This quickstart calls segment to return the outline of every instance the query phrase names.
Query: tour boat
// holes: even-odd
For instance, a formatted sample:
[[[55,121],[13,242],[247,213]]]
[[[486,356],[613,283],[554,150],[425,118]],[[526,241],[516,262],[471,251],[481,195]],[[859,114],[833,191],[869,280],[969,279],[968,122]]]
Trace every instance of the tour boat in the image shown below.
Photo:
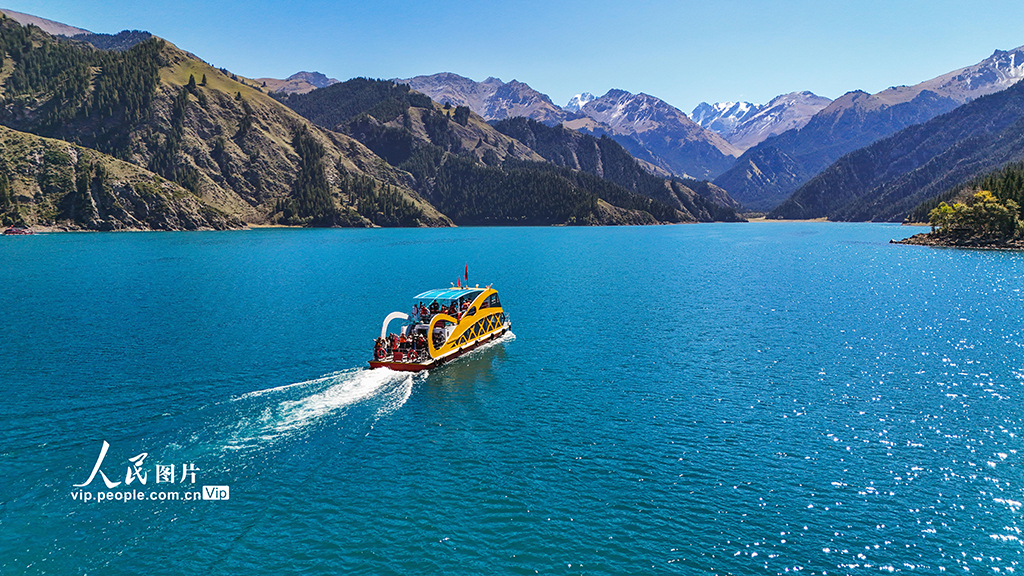
[[[387,368],[398,371],[419,371],[432,368],[451,360],[507,332],[510,327],[510,320],[503,310],[497,292],[490,285],[484,288],[456,286],[446,289],[429,290],[413,297],[413,316],[399,311],[391,313],[384,320],[380,336],[375,342],[373,360],[369,361],[371,368]],[[388,333],[389,324],[396,320],[402,320],[401,329],[395,333]]]
[[[2,235],[32,235],[35,233],[29,228],[23,228],[12,226],[4,230]]]

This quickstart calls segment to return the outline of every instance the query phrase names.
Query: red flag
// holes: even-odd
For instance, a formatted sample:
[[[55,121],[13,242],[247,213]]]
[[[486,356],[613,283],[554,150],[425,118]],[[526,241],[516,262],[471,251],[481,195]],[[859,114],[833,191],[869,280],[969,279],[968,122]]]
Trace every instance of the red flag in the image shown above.
[[[466,264],[465,275],[465,279],[467,282],[468,284],[468,263]]]

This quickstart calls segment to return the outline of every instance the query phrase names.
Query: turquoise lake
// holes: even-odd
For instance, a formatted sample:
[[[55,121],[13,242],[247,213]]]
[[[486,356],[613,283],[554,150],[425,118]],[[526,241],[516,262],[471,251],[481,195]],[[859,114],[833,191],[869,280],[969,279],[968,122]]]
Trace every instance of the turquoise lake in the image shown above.
[[[232,232],[62,234],[1,238],[0,392],[0,574],[743,574],[1012,573],[1021,571],[1024,486],[1024,254],[889,245],[921,229],[879,224],[757,223],[621,228],[500,228],[332,230],[262,229]],[[409,311],[413,295],[457,281],[468,263],[470,284],[494,285],[512,322],[512,335],[424,375],[367,369],[374,338],[389,311]]]

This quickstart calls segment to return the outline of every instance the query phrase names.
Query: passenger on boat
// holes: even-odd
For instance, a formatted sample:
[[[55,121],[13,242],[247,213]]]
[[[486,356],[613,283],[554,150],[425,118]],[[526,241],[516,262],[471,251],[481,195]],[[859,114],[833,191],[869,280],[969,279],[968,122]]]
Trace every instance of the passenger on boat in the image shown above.
[[[439,305],[436,299],[430,305],[429,310],[432,316],[438,313],[439,311]]]

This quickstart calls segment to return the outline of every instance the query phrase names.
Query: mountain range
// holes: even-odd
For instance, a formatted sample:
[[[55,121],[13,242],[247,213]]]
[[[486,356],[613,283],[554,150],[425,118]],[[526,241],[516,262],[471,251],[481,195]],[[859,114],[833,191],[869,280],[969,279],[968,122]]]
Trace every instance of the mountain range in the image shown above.
[[[738,151],[719,135],[696,124],[682,111],[658,98],[643,93],[633,94],[626,91],[613,89],[602,96],[586,103],[579,112],[587,117],[564,122],[566,127],[595,135],[607,134],[618,141],[635,156],[681,177],[704,179],[713,177],[729,167],[735,160]]]
[[[903,221],[917,205],[950,189],[1009,163],[1024,159],[1024,83],[1017,83],[1006,89],[977,99],[921,124],[908,127],[893,135],[844,156],[797,190],[793,195],[768,215],[773,218],[813,218],[826,217],[832,220],[859,221]]]
[[[356,79],[302,95],[292,94],[281,101],[320,126],[352,136],[393,165],[412,174],[415,189],[458,223],[477,224],[514,223],[558,223],[566,221],[601,223],[637,223],[739,220],[730,205],[736,205],[724,192],[697,185],[703,195],[680,181],[662,179],[649,173],[619,145],[609,138],[596,139],[562,127],[552,127],[518,116],[490,124],[463,105],[440,104],[402,84],[379,80]],[[550,208],[532,215],[501,207],[512,199]],[[590,206],[578,205],[570,213],[557,213],[574,202],[572,188],[593,196],[598,201]],[[482,189],[489,191],[487,201],[473,198]]]
[[[569,113],[554,104],[549,97],[516,80],[506,83],[497,78],[491,77],[482,82],[477,82],[465,77],[446,72],[427,76],[421,76],[405,79],[392,79],[398,83],[407,84],[413,89],[425,94],[435,101],[443,104],[448,103],[454,106],[466,106],[488,121],[517,117],[527,117],[552,126],[577,116]]]
[[[73,149],[55,157],[54,178],[13,171],[10,162],[0,168],[6,174],[15,204],[4,209],[3,219],[75,229],[147,228],[161,218],[152,211],[180,212],[178,205],[202,204],[221,217],[195,223],[195,227],[217,228],[267,223],[372,226],[374,213],[359,214],[359,195],[340,186],[355,177],[374,183],[364,195],[384,191],[420,208],[421,225],[450,225],[450,220],[423,200],[410,188],[408,175],[393,168],[352,138],[317,128],[255,87],[255,82],[231,76],[154,36],[123,52],[102,51],[74,41],[60,40],[35,27],[23,27],[6,17],[0,21],[0,41],[8,54],[13,71],[3,80],[4,105],[0,111],[0,124],[19,132],[56,139],[103,154],[100,164],[113,165],[112,156],[143,169],[154,186],[130,186],[132,180],[117,180],[118,171],[107,170],[106,186],[96,184],[95,168],[68,164],[79,154]],[[100,204],[117,208],[108,210],[77,210],[71,199],[92,189]],[[163,201],[142,206],[133,196],[162,195]],[[51,69],[62,69],[60,76],[45,73]],[[168,189],[165,180],[178,185]]]
[[[562,108],[523,82],[489,78],[481,83],[450,73],[388,81],[354,80],[342,83],[317,72],[300,72],[286,79],[247,79],[214,67],[143,31],[100,34],[8,10],[0,20],[0,43],[7,61],[0,79],[0,121],[10,146],[0,152],[0,218],[87,229],[235,227],[250,223],[333,226],[561,223],[606,224],[736,220],[737,207],[773,212],[770,217],[897,221],[928,200],[1022,156],[1017,82],[1024,76],[1024,48],[996,52],[983,61],[915,85],[893,87],[875,94],[854,90],[833,101],[803,91],[782,95],[767,103],[700,103],[690,116],[655,96],[614,89],[599,97],[581,92]],[[45,161],[26,165],[20,155],[28,150]]]
[[[409,84],[412,88],[429,96],[436,101],[467,106],[486,120],[495,121],[517,116],[529,118],[551,126],[562,124],[569,128],[596,136],[607,135],[617,141],[638,159],[678,177],[704,179],[716,176],[732,165],[739,151],[719,135],[696,124],[682,111],[655,97],[645,94],[634,94],[621,90],[611,90],[599,98],[578,96],[565,108],[557,107],[549,97],[518,81],[506,83],[493,77],[479,83],[451,72],[394,81]]]
[[[810,92],[804,91],[780,95],[763,105],[746,102],[731,102],[711,104],[701,102],[692,112],[691,118],[700,125],[719,134],[738,150],[743,152],[768,138],[782,133],[788,130],[801,128],[808,123],[813,116],[831,103],[830,99],[818,96]]]
[[[468,106],[490,122],[521,115],[551,126],[559,124],[586,134],[611,136],[654,173],[684,177],[708,178],[748,209],[767,211],[783,202],[800,187],[844,155],[893,134],[906,127],[924,122],[981,96],[1003,90],[1024,76],[1024,50],[998,51],[981,62],[911,86],[896,86],[875,94],[854,90],[833,101],[805,91],[781,95],[764,105],[740,102],[697,105],[690,117],[656,97],[612,89],[600,98],[584,92],[575,96],[560,109],[547,96],[516,80],[507,84],[493,77],[479,83],[450,72],[401,80],[437,100]]]
[[[443,105],[393,82],[361,80],[331,84],[304,94],[268,93],[268,86],[212,66],[164,40],[144,33],[113,35],[96,41],[117,43],[117,49],[99,49],[80,33],[67,40],[3,16],[0,20],[0,53],[6,53],[0,120],[6,131],[0,165],[0,221],[12,223],[90,230],[232,228],[254,223],[314,226],[446,226],[454,224],[649,224],[738,218],[732,208],[720,206],[684,186],[654,179],[686,196],[696,213],[676,208],[593,173],[556,165],[521,143],[500,133],[465,107]],[[646,174],[625,152],[615,164]],[[325,82],[316,74],[293,76],[292,81]],[[326,122],[322,113],[340,114],[338,122]],[[313,112],[299,103],[322,107]]]
[[[586,134],[611,136],[652,171],[687,178],[708,178],[749,209],[767,211],[779,205],[801,186],[845,154],[980,97],[1006,88],[1024,76],[1024,51],[998,51],[983,61],[912,86],[893,87],[875,94],[854,90],[833,101],[806,91],[781,95],[762,105],[740,102],[697,105],[690,117],[664,101],[650,95],[611,90],[599,98],[582,92],[560,109],[547,96],[516,80],[507,84],[493,77],[479,83],[450,72],[401,80],[437,100],[468,106],[490,122],[521,115],[554,127],[557,123]]]
[[[819,111],[801,128],[795,128],[769,138],[744,152],[730,169],[715,179],[715,184],[729,191],[731,195],[745,206],[757,210],[770,210],[785,200],[802,185],[847,153],[871,144],[909,126],[924,122],[981,96],[1004,90],[1024,76],[1024,47],[1009,51],[997,51],[984,61],[912,86],[893,87],[875,94],[858,91],[849,92]]]

